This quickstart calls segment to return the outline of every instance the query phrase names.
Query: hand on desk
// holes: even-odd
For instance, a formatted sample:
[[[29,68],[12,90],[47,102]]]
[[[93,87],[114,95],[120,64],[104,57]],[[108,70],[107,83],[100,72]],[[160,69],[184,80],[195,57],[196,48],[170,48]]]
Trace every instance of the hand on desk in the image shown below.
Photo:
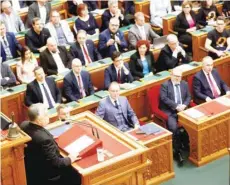
[[[230,91],[228,91],[227,90],[226,95],[230,95]]]
[[[208,96],[205,100],[207,101],[205,102],[209,102],[213,100],[209,97]]]
[[[77,153],[76,156],[74,156],[70,154],[67,156],[70,158],[71,162],[72,163],[76,161],[81,159],[81,157],[79,157],[79,153]]]
[[[183,104],[179,104],[176,108],[177,111],[179,112],[183,111],[186,107],[187,106]]]

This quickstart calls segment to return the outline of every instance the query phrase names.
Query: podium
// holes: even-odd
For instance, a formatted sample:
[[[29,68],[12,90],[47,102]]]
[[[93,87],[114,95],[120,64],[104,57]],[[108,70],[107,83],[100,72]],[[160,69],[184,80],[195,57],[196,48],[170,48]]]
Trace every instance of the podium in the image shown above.
[[[87,185],[122,185],[146,185],[145,176],[144,176],[148,166],[152,163],[147,159],[147,147],[138,143],[114,127],[90,112],[87,111],[71,117],[75,120],[87,122],[89,124],[93,125],[97,130],[103,145],[103,149],[111,154],[110,157],[106,155],[105,157],[105,161],[101,162],[97,162],[97,154],[95,153],[91,155],[83,157],[82,159],[72,164],[73,168],[77,170],[81,174],[82,178],[82,184]],[[46,129],[50,130],[58,127],[64,124],[62,122],[58,121],[47,126]],[[91,133],[91,128],[79,125],[82,129],[89,134]],[[62,155],[65,156],[68,154],[66,152],[60,149]]]
[[[196,119],[186,114],[186,111],[181,112],[178,114],[179,122],[186,130],[188,132],[190,143],[190,154],[189,158],[196,166],[201,166],[218,158],[228,153],[228,148],[230,144],[229,137],[230,139],[230,107],[222,104],[218,102],[222,97],[216,99],[205,103],[195,107],[187,110],[195,109],[201,112],[205,115],[204,116]],[[230,95],[222,96],[227,98],[230,100]]]

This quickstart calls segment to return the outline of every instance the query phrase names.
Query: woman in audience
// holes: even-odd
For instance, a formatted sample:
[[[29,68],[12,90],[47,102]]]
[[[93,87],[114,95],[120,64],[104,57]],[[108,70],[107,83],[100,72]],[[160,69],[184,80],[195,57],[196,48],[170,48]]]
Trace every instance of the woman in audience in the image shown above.
[[[77,18],[75,22],[75,26],[76,32],[80,30],[84,30],[86,31],[88,35],[99,34],[99,31],[98,26],[95,19],[93,15],[88,12],[88,8],[86,4],[80,4],[77,8],[77,13],[79,17]]]
[[[16,71],[17,69],[17,76],[18,80],[22,83],[29,83],[35,79],[34,73],[33,70],[34,70],[37,65],[38,67],[37,61],[33,54],[27,46],[24,46],[21,53],[21,62],[20,60],[17,64]]]
[[[188,45],[188,49],[187,47],[185,51],[192,52],[192,37],[190,33],[191,32],[196,30],[196,17],[195,13],[190,9],[192,9],[192,5],[190,2],[186,1],[184,1],[182,5],[182,9],[183,11],[177,16],[176,21],[174,25],[174,29],[177,33],[178,31],[178,39],[180,43]]]
[[[137,43],[136,47],[137,51],[132,55],[131,54],[129,65],[131,73],[135,80],[137,80],[144,77],[144,76],[149,74],[150,72],[154,73],[155,71],[154,65],[155,61],[154,62],[154,57],[151,51],[149,51],[150,45],[149,41],[145,40],[139,40]]]
[[[201,7],[198,12],[197,17],[197,23],[201,26],[199,27],[203,27],[207,25],[215,25],[216,18],[220,15],[216,7],[213,3],[213,0],[206,0],[201,2]]]

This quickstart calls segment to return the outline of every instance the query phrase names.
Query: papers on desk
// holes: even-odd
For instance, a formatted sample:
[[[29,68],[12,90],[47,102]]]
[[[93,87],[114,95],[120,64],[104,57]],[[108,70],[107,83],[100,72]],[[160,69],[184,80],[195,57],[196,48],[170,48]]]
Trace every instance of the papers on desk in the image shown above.
[[[205,116],[205,114],[199,111],[194,108],[190,109],[189,109],[183,112],[186,114],[186,115],[194,119],[198,119]]]
[[[188,71],[194,68],[192,65],[187,64],[183,64],[181,65],[176,67],[176,68],[182,70],[180,71],[184,72]]]
[[[143,132],[148,135],[153,134],[159,133],[159,132],[163,131],[161,128],[154,124],[148,123],[150,124],[147,124],[142,126],[141,125],[139,129]]]
[[[221,104],[225,106],[230,107],[230,98],[225,97],[221,97],[214,100]]]
[[[126,90],[131,89],[137,86],[135,84],[127,83],[122,83],[124,84],[119,84],[121,89]]]
[[[53,136],[58,137],[65,132],[71,128],[72,128],[72,125],[70,124],[65,124],[63,125],[62,125],[58,127],[54,128],[48,131],[53,135]]]
[[[86,135],[84,135],[82,136],[64,148],[64,150],[70,154],[75,155],[78,153],[79,153],[91,145],[95,142],[93,139]]]
[[[96,9],[90,12],[91,13],[94,15],[98,15],[96,14],[102,15],[104,13],[105,9]]]

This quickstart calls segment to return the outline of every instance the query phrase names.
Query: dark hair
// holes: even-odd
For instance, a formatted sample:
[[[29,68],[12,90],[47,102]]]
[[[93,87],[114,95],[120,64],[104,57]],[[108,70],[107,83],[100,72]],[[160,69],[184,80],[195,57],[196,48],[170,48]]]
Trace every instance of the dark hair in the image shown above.
[[[201,1],[201,6],[202,8],[206,8],[207,6],[207,0],[203,1]],[[213,6],[213,0],[212,1],[212,5],[210,6]]]
[[[136,50],[138,50],[138,49],[141,45],[145,45],[147,47],[147,51],[149,51],[150,47],[150,44],[148,40],[139,40],[136,45]]]
[[[192,7],[192,3],[188,1],[184,1],[182,4],[182,8],[185,8],[185,6],[189,5],[191,9]]]
[[[40,66],[36,66],[33,71],[35,73],[37,70],[44,69]]]
[[[121,53],[117,51],[114,51],[112,54],[111,58],[113,62],[116,58],[117,58],[121,56]]]
[[[218,16],[216,20],[216,21],[221,20],[221,21],[225,21],[225,18],[222,16]]]
[[[88,8],[87,4],[83,3],[82,3],[78,5],[77,8],[77,14],[78,16],[82,16],[82,13],[81,13],[85,8],[89,9]]]
[[[36,17],[32,19],[32,25],[36,25],[34,24],[39,20],[41,19],[38,17]]]
[[[28,48],[30,47],[24,46],[23,47],[21,53],[21,57],[22,65],[25,61],[25,53],[28,51],[32,51]]]

